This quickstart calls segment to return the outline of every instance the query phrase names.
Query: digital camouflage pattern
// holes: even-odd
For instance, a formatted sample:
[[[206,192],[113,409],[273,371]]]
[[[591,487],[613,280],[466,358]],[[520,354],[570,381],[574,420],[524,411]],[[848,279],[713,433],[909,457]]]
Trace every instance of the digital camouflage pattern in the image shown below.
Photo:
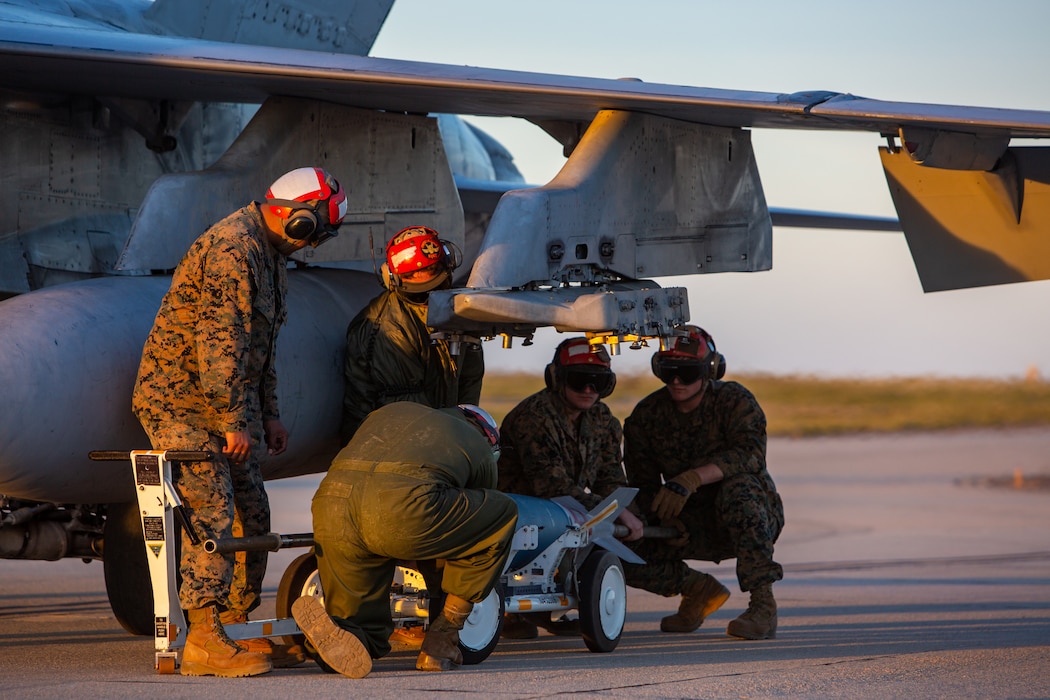
[[[624,564],[628,584],[667,596],[680,594],[689,572],[684,560],[720,561],[736,557],[740,590],[750,591],[783,578],[782,567],[773,560],[774,545],[784,525],[783,504],[766,466],[766,420],[760,405],[750,391],[736,382],[709,381],[699,406],[690,413],[679,413],[665,387],[641,400],[625,423],[625,467],[630,485],[641,489],[635,501],[642,513],[652,518],[650,506],[664,479],[670,479],[687,469],[715,463],[723,472],[724,480],[700,487],[687,502],[678,519],[689,536],[685,545],[676,547],[663,540],[642,540],[630,545],[647,563],[643,565]]]
[[[452,355],[447,341],[430,339],[431,329],[426,325],[427,303],[415,303],[393,291],[386,291],[378,296],[350,322],[346,335],[345,388],[341,435],[344,444],[370,412],[387,404],[404,401],[413,402],[436,408],[451,407],[461,403],[479,404],[484,371],[483,351],[480,345],[462,343],[458,357]]]
[[[133,398],[135,414],[152,422],[174,421],[214,433],[236,432],[249,429],[249,421],[279,418],[274,352],[277,334],[286,317],[287,272],[285,258],[279,255],[266,240],[265,225],[257,205],[253,204],[238,211],[208,229],[192,245],[176,269],[143,351]]]
[[[413,402],[395,402],[371,413],[332,463],[312,502],[315,549],[326,608],[337,624],[358,636],[374,659],[390,652],[389,638],[394,628],[390,609],[389,590],[397,561],[445,561],[440,574],[422,569],[432,596],[438,589],[475,603],[487,597],[506,563],[517,518],[516,503],[496,489],[496,463],[488,440],[455,408],[438,410]]]
[[[143,351],[131,404],[155,449],[210,450],[218,457],[212,462],[183,464],[172,478],[202,541],[211,537],[228,537],[238,528],[247,536],[269,532],[269,509],[258,460],[265,451],[263,421],[279,418],[274,352],[278,332],[286,317],[287,272],[285,259],[269,244],[262,215],[255,202],[223,219],[203,233],[192,245],[176,269]],[[181,600],[184,608],[196,609],[210,602],[229,603],[231,608],[249,611],[257,605],[267,555],[240,556],[237,567],[224,555],[209,555],[183,537]],[[248,462],[231,466],[221,454],[226,432],[249,431],[255,449]]]
[[[210,451],[221,458],[213,461],[176,463],[172,465],[173,481],[183,503],[183,507],[201,542],[195,546],[186,534],[182,533],[180,566],[181,584],[179,590],[180,604],[185,610],[196,609],[215,604],[246,613],[258,608],[268,557],[266,552],[239,552],[234,555],[205,552],[203,543],[209,539],[236,537],[270,532],[270,510],[257,454],[243,463],[230,463],[220,455],[225,439],[194,427],[176,423],[157,423],[144,426],[154,448],[193,451]],[[252,440],[257,443],[257,436],[253,431]]]
[[[499,487],[501,491],[543,498],[570,495],[590,510],[617,488],[628,484],[621,462],[622,427],[605,404],[600,401],[581,414],[578,429],[568,416],[570,409],[556,391],[545,389],[526,398],[508,413],[501,427],[501,454],[499,462]]]

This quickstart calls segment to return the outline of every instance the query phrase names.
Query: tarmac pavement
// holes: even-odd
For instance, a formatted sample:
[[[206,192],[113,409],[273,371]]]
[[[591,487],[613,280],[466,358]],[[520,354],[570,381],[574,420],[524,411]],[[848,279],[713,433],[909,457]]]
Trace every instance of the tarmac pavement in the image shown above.
[[[726,636],[724,626],[746,607],[747,598],[736,585],[733,562],[697,565],[729,586],[733,597],[694,634],[660,634],[659,619],[677,608],[677,602],[629,588],[627,626],[615,652],[589,653],[581,639],[542,635],[531,641],[503,640],[485,662],[443,674],[414,671],[414,652],[397,652],[377,662],[367,679],[354,680],[324,673],[311,663],[244,680],[160,675],[153,670],[153,639],[125,634],[108,610],[101,563],[0,561],[0,694],[5,698],[103,697],[108,698],[386,698],[425,697],[546,698],[574,696],[620,698],[1050,698],[1050,491],[1022,487],[1050,474],[1050,428],[770,440],[769,467],[784,499],[787,524],[775,551],[786,577],[773,588],[779,605],[779,630],[775,640],[747,641]],[[309,504],[318,476],[269,483],[275,532],[311,532]],[[271,617],[276,586],[286,565],[304,550],[292,549],[271,554],[265,604],[252,618]],[[1022,488],[989,486],[1017,482]]]

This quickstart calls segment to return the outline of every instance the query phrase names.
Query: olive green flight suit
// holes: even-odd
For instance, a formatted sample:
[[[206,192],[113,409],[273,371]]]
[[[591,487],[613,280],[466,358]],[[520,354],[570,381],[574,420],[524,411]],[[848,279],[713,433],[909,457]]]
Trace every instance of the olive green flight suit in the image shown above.
[[[397,561],[444,560],[441,590],[475,603],[484,600],[503,571],[517,519],[516,503],[496,489],[496,461],[486,438],[455,408],[437,410],[417,403],[399,402],[379,408],[368,416],[335,459],[312,502],[315,548],[327,612],[343,627],[357,636],[376,659],[390,652],[389,638],[394,628],[389,603],[390,588]]]

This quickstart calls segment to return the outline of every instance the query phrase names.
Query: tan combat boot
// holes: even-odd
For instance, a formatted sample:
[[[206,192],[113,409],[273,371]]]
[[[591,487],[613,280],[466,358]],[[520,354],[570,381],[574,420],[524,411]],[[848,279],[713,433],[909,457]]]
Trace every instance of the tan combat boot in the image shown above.
[[[268,672],[273,668],[269,659],[266,655],[246,651],[234,643],[226,634],[219,619],[219,613],[213,605],[202,609],[192,609],[187,611],[188,631],[181,664],[181,674],[193,676],[213,675],[223,677],[240,677],[258,675]]]
[[[777,626],[777,607],[773,597],[771,583],[750,591],[750,601],[748,609],[728,625],[726,634],[737,637],[754,640],[775,638]]]
[[[277,644],[266,637],[238,640],[234,640],[235,644],[249,652],[265,654],[269,657],[274,668],[287,668],[303,663],[305,659],[305,652],[301,645],[295,644]],[[242,611],[226,610],[219,613],[220,622],[224,625],[242,624],[248,621],[247,613]]]
[[[399,627],[394,630],[388,640],[391,646],[391,651],[415,651],[420,649],[424,638],[424,632],[423,627],[419,625],[408,627]]]
[[[682,599],[678,611],[673,615],[662,618],[660,627],[661,631],[671,633],[690,633],[700,627],[705,618],[720,608],[730,597],[730,591],[712,576],[692,570],[683,587]]]
[[[294,602],[291,609],[293,617],[304,634],[321,658],[332,670],[351,678],[363,678],[372,670],[372,659],[367,649],[357,636],[339,626],[327,613],[324,606],[319,599],[312,596],[302,596]]]
[[[416,664],[417,669],[423,671],[448,671],[459,667],[462,663],[462,653],[459,647],[459,632],[463,628],[474,604],[452,594],[448,594],[441,614],[432,622],[427,630]]]

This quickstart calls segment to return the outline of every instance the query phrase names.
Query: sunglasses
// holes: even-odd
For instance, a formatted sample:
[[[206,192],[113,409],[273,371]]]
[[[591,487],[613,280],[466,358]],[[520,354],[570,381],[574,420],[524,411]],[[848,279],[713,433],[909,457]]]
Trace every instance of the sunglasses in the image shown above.
[[[614,374],[609,371],[598,372],[581,370],[568,369],[565,374],[565,383],[571,389],[576,392],[584,392],[589,385],[593,390],[600,395],[612,389],[615,378]]]
[[[677,377],[680,383],[684,385],[692,384],[703,377],[703,369],[699,363],[691,362],[676,362],[663,360],[654,364],[654,373],[660,380],[666,384],[670,384]]]

